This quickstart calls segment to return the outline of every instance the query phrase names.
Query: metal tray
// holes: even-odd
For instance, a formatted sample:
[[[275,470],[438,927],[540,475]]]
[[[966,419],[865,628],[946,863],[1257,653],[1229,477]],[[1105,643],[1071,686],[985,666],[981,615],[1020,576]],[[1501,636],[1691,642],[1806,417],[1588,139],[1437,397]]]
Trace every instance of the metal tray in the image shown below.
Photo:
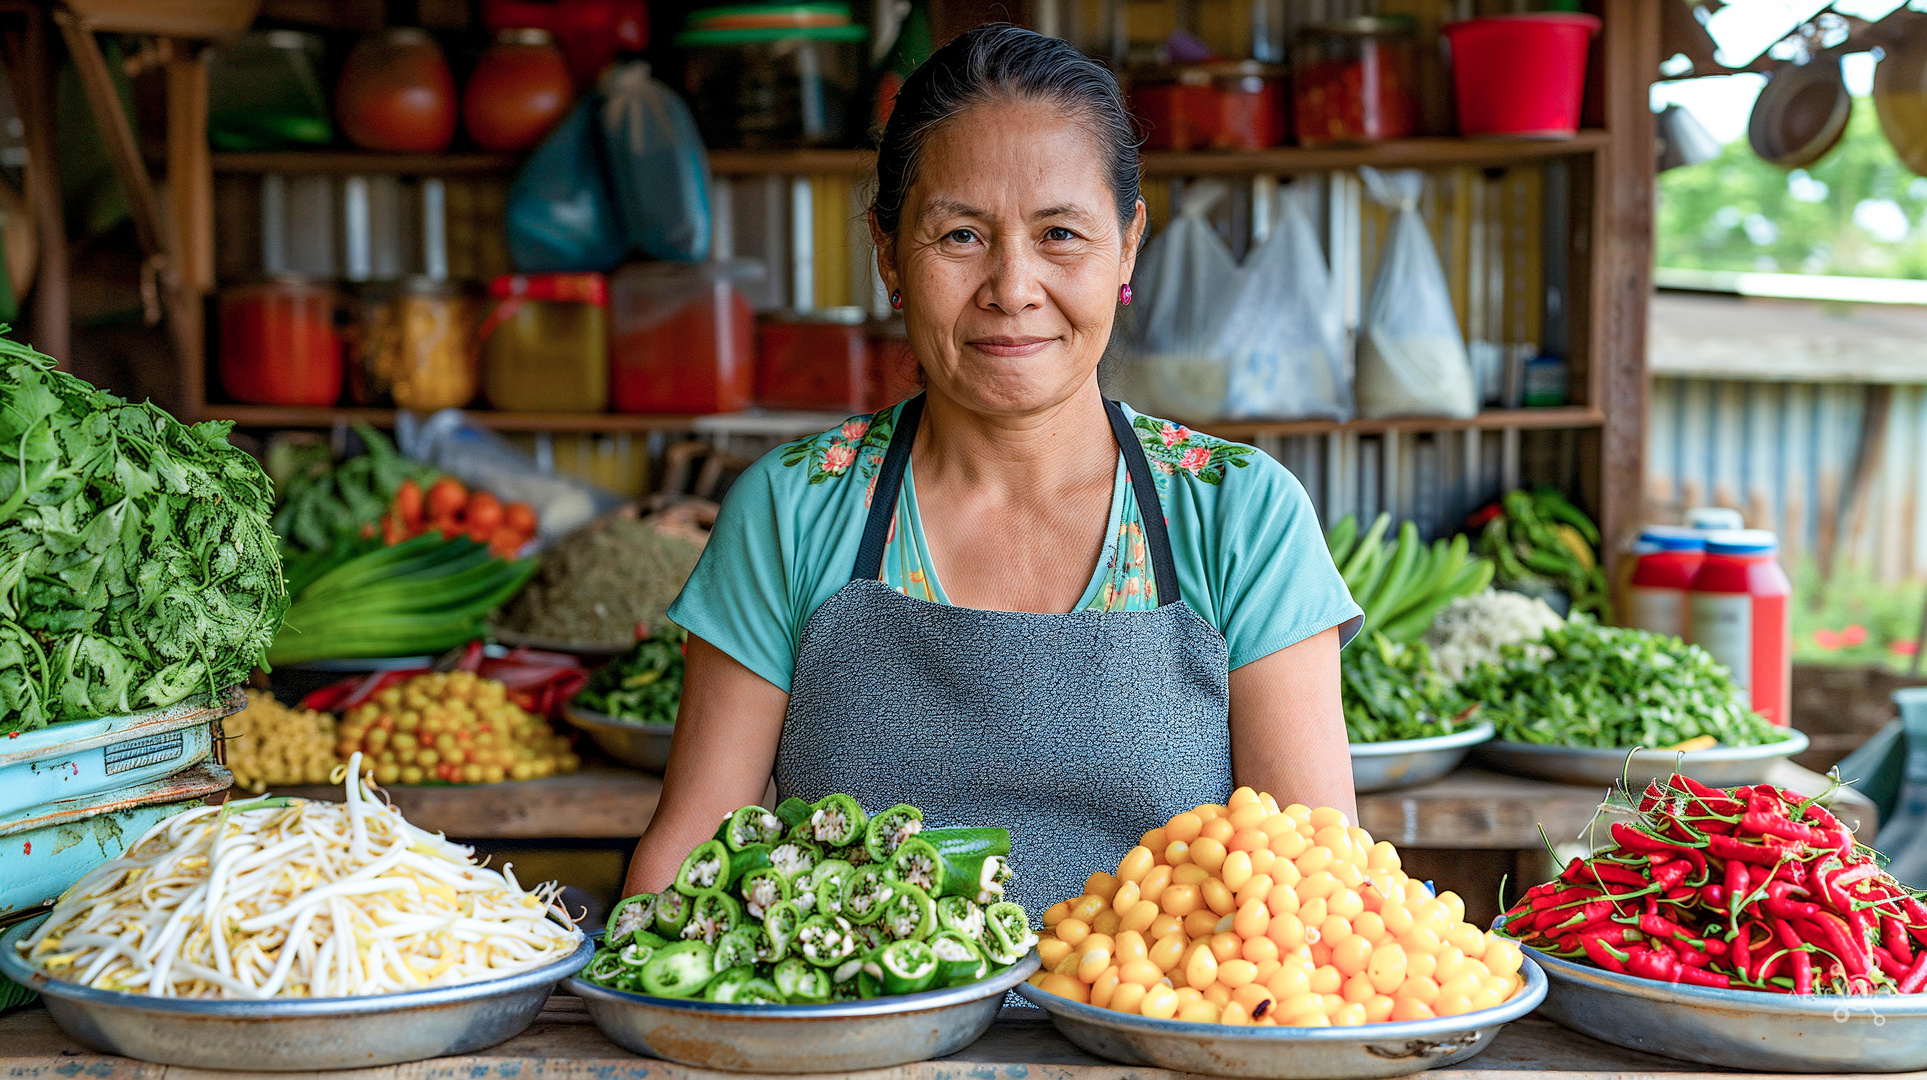
[[[502,645],[569,654],[585,660],[604,660],[620,655],[633,646],[634,642],[621,644],[568,642],[490,627],[490,636]]]
[[[1034,951],[1017,965],[989,978],[968,985],[868,1001],[789,1006],[739,1005],[660,998],[614,990],[574,977],[568,988],[583,998],[593,1021],[610,1040],[636,1053],[703,1068],[782,1075],[843,1072],[890,1067],[949,1055],[978,1040],[993,1022],[1008,990],[1021,985],[1041,964]]]
[[[172,776],[105,793],[41,806],[0,826],[0,919],[48,905],[102,862],[120,856],[130,844],[157,823],[198,806],[208,797],[232,786],[232,774],[220,765],[206,761]]]
[[[241,1001],[164,998],[84,987],[49,977],[23,960],[14,945],[42,921],[34,918],[0,934],[0,973],[38,992],[61,1030],[90,1050],[164,1064],[251,1072],[332,1070],[378,1066],[473,1052],[513,1038],[534,1020],[556,983],[588,964],[595,946],[586,936],[573,955],[544,967],[506,978],[460,986],[365,997]]]
[[[244,709],[247,699],[237,686],[212,699],[204,695],[164,708],[123,716],[60,723],[0,741],[0,822],[20,816],[18,812],[55,802],[85,797],[169,776],[212,756],[213,722]]]
[[[1749,1071],[1832,1073],[1900,1072],[1927,1069],[1927,994],[1807,997],[1675,985],[1632,977],[1571,963],[1526,946],[1526,952],[1544,968],[1550,986],[1540,1013],[1570,1028],[1597,1039],[1647,1053]]]
[[[1425,738],[1368,743],[1351,743],[1350,750],[1355,791],[1361,794],[1410,787],[1437,780],[1456,768],[1473,746],[1487,742],[1494,734],[1493,725],[1483,722],[1465,731]]]
[[[1804,733],[1790,729],[1786,740],[1755,747],[1719,747],[1696,751],[1637,750],[1628,764],[1629,748],[1598,748],[1542,745],[1494,739],[1477,747],[1473,753],[1481,762],[1507,772],[1578,785],[1611,786],[1624,777],[1629,791],[1638,792],[1653,780],[1662,780],[1676,770],[1710,786],[1730,786],[1763,782],[1776,764],[1806,750],[1810,741]]]
[[[626,764],[657,774],[662,774],[668,761],[674,724],[655,724],[624,720],[578,708],[572,704],[565,709],[564,718],[569,724],[586,733],[605,754]]]
[[[1345,1080],[1402,1076],[1463,1061],[1487,1049],[1500,1027],[1531,1012],[1547,995],[1547,977],[1529,958],[1522,966],[1526,983],[1510,1000],[1496,1007],[1453,1017],[1341,1027],[1246,1027],[1150,1019],[1083,1004],[1023,984],[1015,989],[1027,1000],[1046,1010],[1058,1031],[1074,1044],[1091,1053],[1124,1064],[1159,1067],[1186,1073],[1270,1080]]]

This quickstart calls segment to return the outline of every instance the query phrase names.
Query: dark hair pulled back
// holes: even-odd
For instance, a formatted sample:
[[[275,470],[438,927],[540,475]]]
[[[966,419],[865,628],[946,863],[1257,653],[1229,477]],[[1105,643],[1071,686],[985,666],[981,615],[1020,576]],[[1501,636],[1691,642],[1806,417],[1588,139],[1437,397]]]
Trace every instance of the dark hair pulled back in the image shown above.
[[[1128,231],[1139,197],[1139,140],[1113,73],[1066,42],[1003,22],[976,27],[941,47],[908,77],[897,97],[878,149],[876,191],[870,207],[883,234],[894,237],[898,230],[904,198],[916,178],[924,146],[937,129],[971,107],[999,101],[1038,101],[1056,104],[1083,124],[1100,148],[1122,228]]]

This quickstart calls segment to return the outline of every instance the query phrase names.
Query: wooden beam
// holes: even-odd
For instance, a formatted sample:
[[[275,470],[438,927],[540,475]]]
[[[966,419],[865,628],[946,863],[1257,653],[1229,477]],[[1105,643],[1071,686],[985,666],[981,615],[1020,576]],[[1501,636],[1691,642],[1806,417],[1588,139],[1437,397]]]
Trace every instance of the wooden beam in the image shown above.
[[[1598,441],[1600,521],[1607,557],[1617,553],[1638,529],[1642,515],[1644,426],[1646,417],[1646,341],[1648,308],[1652,294],[1651,271],[1654,218],[1655,150],[1653,117],[1649,105],[1650,86],[1657,76],[1662,0],[1606,0],[1602,50],[1605,123],[1609,137],[1594,176],[1591,362],[1599,367],[1594,380],[1602,395],[1592,403],[1606,416]]]
[[[25,171],[25,186],[38,234],[39,263],[33,288],[33,345],[65,366],[71,360],[70,340],[69,263],[59,179],[58,161],[51,129],[54,115],[54,65],[49,61],[50,42],[44,12],[34,7],[24,12],[24,29],[6,33],[4,40],[8,71],[17,108],[23,123],[28,162]]]
[[[182,320],[179,397],[184,414],[197,419],[205,403],[205,296],[215,288],[213,176],[208,136],[208,67],[202,43],[178,38],[166,65],[167,189],[170,235],[178,260],[179,297],[174,316]]]

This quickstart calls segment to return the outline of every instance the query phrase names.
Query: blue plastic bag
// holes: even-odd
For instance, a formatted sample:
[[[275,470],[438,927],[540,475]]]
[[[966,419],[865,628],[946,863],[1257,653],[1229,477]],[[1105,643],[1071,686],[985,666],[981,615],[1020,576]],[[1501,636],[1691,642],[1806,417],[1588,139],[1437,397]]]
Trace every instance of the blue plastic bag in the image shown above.
[[[601,97],[591,92],[532,154],[517,177],[507,200],[506,244],[516,270],[526,273],[605,271],[619,264],[631,244],[623,227],[605,173],[596,121]]]
[[[651,78],[649,64],[639,61],[613,65],[601,78],[601,132],[611,188],[628,241],[653,259],[693,262],[709,258],[712,230],[708,193],[709,168],[705,149],[687,106],[671,89]]]

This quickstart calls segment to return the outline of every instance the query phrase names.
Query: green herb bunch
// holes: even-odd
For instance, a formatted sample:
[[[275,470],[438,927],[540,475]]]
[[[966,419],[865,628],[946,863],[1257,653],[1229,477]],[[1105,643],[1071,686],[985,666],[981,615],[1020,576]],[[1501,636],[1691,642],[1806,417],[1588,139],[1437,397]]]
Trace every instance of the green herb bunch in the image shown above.
[[[1546,631],[1541,642],[1501,646],[1501,663],[1477,665],[1459,683],[1460,692],[1483,703],[1481,715],[1495,725],[1499,739],[1541,744],[1592,747],[1665,747],[1709,734],[1726,746],[1752,746],[1777,741],[1786,736],[1747,706],[1745,694],[1706,650],[1672,637],[1631,628],[1604,626],[1583,616]]]
[[[1467,728],[1475,709],[1436,668],[1429,649],[1423,642],[1397,643],[1375,630],[1340,653],[1343,707],[1349,742],[1368,743],[1439,736]]]
[[[54,368],[54,360],[26,346],[0,337],[0,733],[35,730],[55,722],[124,714],[178,703],[197,691],[213,692],[240,681],[259,663],[289,604],[269,516],[273,498],[268,477],[249,455],[227,444],[228,422],[185,426],[151,403],[131,404]]]
[[[345,540],[360,539],[365,527],[371,536],[405,481],[413,478],[425,489],[437,475],[435,470],[401,455],[387,438],[364,422],[354,427],[368,452],[335,464],[325,447],[303,448],[288,455],[290,469],[280,485],[281,503],[272,520],[274,530],[294,551],[323,552]]]
[[[1477,550],[1497,564],[1497,583],[1531,593],[1534,586],[1555,585],[1571,598],[1571,613],[1587,613],[1610,619],[1610,597],[1605,576],[1595,553],[1601,537],[1595,524],[1556,490],[1542,487],[1532,492],[1517,490],[1505,494],[1496,511],[1490,508],[1474,519],[1479,523]]]
[[[646,723],[673,723],[678,709],[684,673],[683,647],[688,635],[679,628],[668,624],[665,629],[637,643],[628,651],[596,671],[574,702],[582,708],[602,715]]]

